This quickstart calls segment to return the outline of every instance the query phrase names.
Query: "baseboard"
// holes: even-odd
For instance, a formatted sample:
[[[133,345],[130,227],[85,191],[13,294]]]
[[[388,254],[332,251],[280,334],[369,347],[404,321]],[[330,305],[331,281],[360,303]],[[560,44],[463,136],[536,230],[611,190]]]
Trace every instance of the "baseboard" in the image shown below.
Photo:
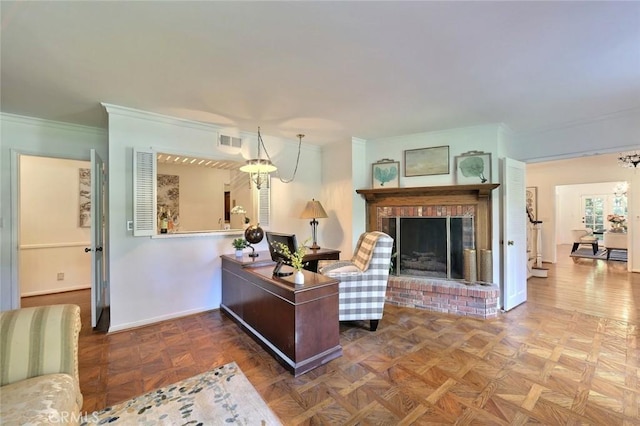
[[[548,269],[546,268],[541,268],[534,267],[531,271],[531,276],[535,277],[546,278],[548,277]]]
[[[136,321],[122,324],[116,326],[112,325],[109,328],[108,333],[118,332],[141,327],[160,322],[174,319],[219,309],[219,305],[218,307],[203,307],[174,313],[151,318],[140,321]]]
[[[52,294],[61,293],[80,290],[88,289],[92,288],[90,284],[88,285],[81,285],[55,289],[35,291],[21,294],[20,297],[25,297],[38,296]]]

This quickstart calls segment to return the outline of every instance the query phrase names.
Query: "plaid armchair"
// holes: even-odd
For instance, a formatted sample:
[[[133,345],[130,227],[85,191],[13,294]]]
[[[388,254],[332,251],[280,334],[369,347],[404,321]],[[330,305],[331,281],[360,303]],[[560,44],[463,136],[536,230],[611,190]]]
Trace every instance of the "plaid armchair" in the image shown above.
[[[349,261],[336,261],[332,263],[324,262],[319,265],[319,273],[339,280],[339,321],[358,320],[370,320],[370,330],[375,331],[382,316],[383,312],[393,244],[393,238],[382,232],[376,231],[362,234],[359,239],[355,249],[353,258]]]

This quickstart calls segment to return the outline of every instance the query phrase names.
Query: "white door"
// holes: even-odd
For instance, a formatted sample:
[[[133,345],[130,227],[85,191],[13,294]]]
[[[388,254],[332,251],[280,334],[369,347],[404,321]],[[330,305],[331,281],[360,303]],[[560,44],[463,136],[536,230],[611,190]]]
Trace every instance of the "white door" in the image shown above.
[[[503,162],[503,230],[502,234],[503,238],[502,246],[503,256],[503,286],[502,290],[503,308],[506,312],[527,300],[527,260],[526,233],[527,221],[526,212],[525,163],[506,158]]]
[[[600,230],[604,229],[605,220],[605,216],[607,208],[607,195],[583,195],[581,198],[582,227],[589,228],[593,230]]]
[[[91,300],[91,322],[92,328],[96,326],[106,306],[106,290],[104,253],[104,163],[96,152],[92,148],[91,156],[91,247],[84,251],[91,251],[92,273]]]

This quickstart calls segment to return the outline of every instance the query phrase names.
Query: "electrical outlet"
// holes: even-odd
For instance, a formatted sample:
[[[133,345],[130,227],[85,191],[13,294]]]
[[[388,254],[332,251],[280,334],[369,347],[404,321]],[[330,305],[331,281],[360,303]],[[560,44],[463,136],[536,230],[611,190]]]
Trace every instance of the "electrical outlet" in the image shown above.
[[[127,231],[132,231],[133,229],[133,221],[129,220],[128,222],[127,220]]]
[[[57,280],[60,281],[64,280],[64,272],[61,272],[57,273]]]

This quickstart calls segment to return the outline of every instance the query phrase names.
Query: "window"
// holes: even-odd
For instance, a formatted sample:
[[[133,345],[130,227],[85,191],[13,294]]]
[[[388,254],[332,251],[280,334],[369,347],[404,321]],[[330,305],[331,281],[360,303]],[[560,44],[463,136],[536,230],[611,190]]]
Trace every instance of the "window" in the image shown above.
[[[242,229],[246,223],[260,223],[264,226],[263,217],[268,224],[269,191],[258,190],[251,183],[248,175],[239,171],[240,163],[236,161],[194,157],[161,152],[134,150],[134,235],[141,236],[157,235],[165,226],[168,233],[183,233],[210,232],[233,229]],[[230,207],[242,206],[245,212],[242,216],[232,213],[228,221],[225,216],[225,192],[228,193]]]

